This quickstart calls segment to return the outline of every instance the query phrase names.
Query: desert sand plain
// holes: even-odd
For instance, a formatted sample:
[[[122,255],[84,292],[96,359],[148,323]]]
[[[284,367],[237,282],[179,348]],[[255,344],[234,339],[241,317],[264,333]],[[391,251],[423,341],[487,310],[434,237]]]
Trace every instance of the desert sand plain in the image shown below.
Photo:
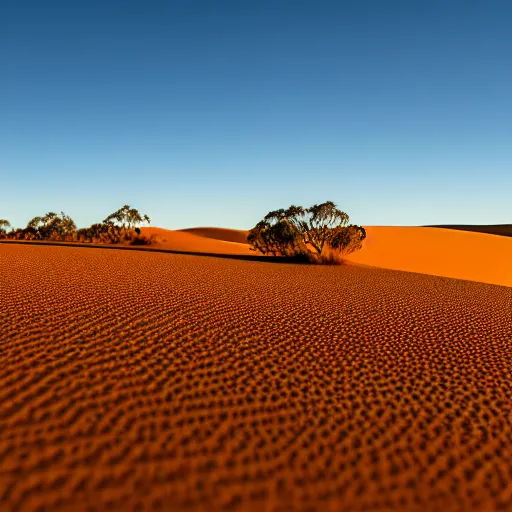
[[[176,232],[147,227],[142,233],[157,233],[167,240],[159,247],[166,250],[235,255],[232,259],[199,255],[46,245],[39,243],[0,243],[0,509],[8,511],[114,510],[369,511],[512,511],[512,237],[436,228],[400,228],[368,227],[366,245],[343,266],[320,266],[240,260],[235,257],[251,255],[242,231],[205,228]]]

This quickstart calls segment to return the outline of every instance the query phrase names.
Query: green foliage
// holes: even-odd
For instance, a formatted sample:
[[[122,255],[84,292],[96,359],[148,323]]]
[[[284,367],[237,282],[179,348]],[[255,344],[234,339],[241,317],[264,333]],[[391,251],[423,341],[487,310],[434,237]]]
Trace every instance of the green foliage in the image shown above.
[[[350,225],[345,228],[335,232],[328,242],[331,248],[339,250],[341,254],[349,254],[362,248],[362,242],[366,237],[366,231],[362,226]]]
[[[314,205],[309,208],[292,205],[286,210],[282,209],[269,212],[249,233],[248,238],[251,249],[266,254],[270,253],[276,256],[307,256],[310,261],[325,263],[340,261],[336,254],[345,255],[362,248],[362,242],[366,237],[366,233],[363,227],[354,225],[348,225],[349,217],[346,213],[338,209],[332,201],[328,201],[319,205]]]
[[[5,219],[0,219],[0,238],[4,238],[6,234],[6,228],[11,227],[11,225],[9,221]]]
[[[125,231],[129,229],[132,229],[139,224],[145,222],[150,223],[150,218],[146,215],[141,215],[138,210],[130,207],[130,205],[125,205],[118,210],[107,217],[103,222],[105,224],[110,224],[113,226],[121,228]]]
[[[75,222],[63,212],[59,215],[54,212],[49,212],[42,217],[38,216],[31,219],[24,229],[14,229],[6,235],[5,228],[11,224],[6,220],[0,220],[0,238],[8,238],[18,240],[45,240],[90,243],[148,245],[156,241],[155,237],[146,237],[140,234],[140,229],[133,227],[142,223],[150,223],[149,216],[140,214],[137,210],[125,204],[122,208],[107,217],[103,222],[93,224],[89,227],[77,229]]]
[[[76,230],[76,225],[73,220],[62,212],[60,216],[53,212],[49,212],[43,217],[34,217],[27,225],[26,229],[31,230],[35,230],[35,239],[49,239],[56,240],[63,239],[68,235],[73,234]]]
[[[302,239],[301,235],[291,223],[285,218],[273,216],[274,224],[266,220],[262,221],[249,233],[248,238],[249,243],[253,246],[252,250],[258,250],[264,254],[272,253],[274,255],[290,256],[300,254],[306,254],[307,249]]]
[[[7,235],[7,239],[22,240],[33,240],[37,238],[37,231],[33,228],[27,228],[19,229],[21,228],[11,230]]]

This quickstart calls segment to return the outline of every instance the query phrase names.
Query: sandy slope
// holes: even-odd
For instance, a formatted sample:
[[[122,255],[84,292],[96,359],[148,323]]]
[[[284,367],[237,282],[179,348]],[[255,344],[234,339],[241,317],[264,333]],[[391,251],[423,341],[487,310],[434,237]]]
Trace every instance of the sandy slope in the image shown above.
[[[442,228],[366,226],[367,236],[362,250],[346,257],[348,263],[448,277],[512,287],[512,237],[492,235],[483,233]],[[175,251],[231,255],[262,256],[259,252],[251,251],[248,244],[235,241],[244,239],[249,231],[235,230],[223,228],[192,228],[185,230],[171,230],[155,227],[142,228],[142,233],[147,235],[156,234],[162,242],[150,247],[138,247],[142,249],[154,248]]]
[[[492,234],[504,236],[512,237],[512,224],[499,224],[495,225],[449,225],[427,226],[430,227],[434,227],[467,231]]]
[[[367,237],[362,250],[347,257],[349,262],[391,269],[408,271],[507,286],[512,286],[512,238],[474,232],[441,228],[365,226]],[[229,254],[244,254],[253,255],[260,254],[249,250],[247,244],[231,243],[236,239],[242,239],[248,232],[218,228],[200,228],[184,231],[172,231],[159,228],[143,228],[144,233],[154,233],[168,239],[161,247],[166,249]]]
[[[510,368],[512,364],[512,288],[360,266],[326,267],[215,259],[210,257],[87,248],[0,244],[0,502],[4,511],[166,510],[317,511],[465,511],[510,510],[512,506],[512,433]]]
[[[508,286],[512,286],[512,238],[487,234],[440,228],[414,227],[399,227],[365,226],[367,237],[362,250],[349,256],[348,261],[385,268],[415,272]]]
[[[175,230],[168,230],[156,227],[141,228],[141,233],[149,236],[154,234],[166,241],[157,245],[158,248],[180,251],[201,252],[208,253],[256,255],[256,253],[250,250],[248,244],[236,243],[231,240],[220,239],[210,236],[204,236],[204,230],[209,228],[198,228],[202,234],[195,233],[191,230],[187,231]],[[222,233],[230,230],[218,230]],[[230,238],[229,233],[225,238]],[[212,233],[217,235],[217,232]]]
[[[250,232],[246,230],[238,230],[226,228],[208,227],[199,227],[195,228],[191,228],[179,230],[185,232],[208,238],[232,242],[239,243],[247,244],[247,236]]]

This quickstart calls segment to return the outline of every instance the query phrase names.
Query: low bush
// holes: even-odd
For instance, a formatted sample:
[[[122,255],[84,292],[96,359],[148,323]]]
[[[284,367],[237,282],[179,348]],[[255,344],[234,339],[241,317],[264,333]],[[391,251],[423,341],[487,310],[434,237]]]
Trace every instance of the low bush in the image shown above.
[[[60,216],[51,211],[42,217],[35,217],[22,229],[12,229],[8,233],[5,228],[10,226],[9,221],[0,218],[0,239],[27,240],[43,240],[100,244],[149,245],[157,243],[157,239],[154,235],[149,237],[141,235],[140,230],[136,225],[145,222],[150,223],[150,218],[146,215],[141,215],[137,210],[132,208],[128,205],[124,205],[121,209],[110,215],[100,223],[93,224],[88,228],[77,229],[73,220],[62,212]]]
[[[363,226],[349,225],[349,217],[346,213],[339,210],[332,201],[327,202],[307,208],[292,205],[286,210],[282,209],[270,212],[249,232],[248,239],[251,250],[276,256],[286,256],[319,264],[342,264],[344,256],[362,248],[362,241],[367,237]]]

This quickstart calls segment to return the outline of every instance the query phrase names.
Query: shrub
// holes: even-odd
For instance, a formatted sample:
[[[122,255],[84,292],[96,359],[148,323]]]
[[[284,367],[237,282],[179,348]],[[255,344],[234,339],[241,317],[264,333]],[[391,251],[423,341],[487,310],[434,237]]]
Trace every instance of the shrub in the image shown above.
[[[83,243],[87,242],[91,242],[91,235],[88,228],[81,228],[76,231],[76,237],[78,242]]]
[[[143,245],[150,245],[154,244],[158,242],[157,235],[153,234],[149,236],[149,237],[145,235],[139,235],[133,239],[130,243],[130,245],[138,246]]]
[[[34,217],[27,225],[26,229],[31,229],[36,231],[36,239],[64,240],[67,235],[72,235],[76,230],[76,226],[73,220],[62,212],[60,216],[53,212],[49,212],[43,217]]]
[[[9,221],[0,218],[0,238],[6,238],[18,240],[45,240],[102,244],[148,245],[158,243],[159,239],[155,234],[149,237],[142,235],[138,224],[151,222],[149,217],[140,213],[128,205],[124,205],[121,209],[110,215],[103,222],[93,224],[89,227],[77,229],[73,220],[62,212],[59,216],[54,212],[48,212],[44,217],[35,217],[22,229],[12,229],[8,234],[5,228],[10,226]]]
[[[252,250],[267,254],[271,253],[275,256],[289,256],[299,259],[305,259],[313,263],[330,264],[341,264],[344,256],[362,248],[362,242],[366,237],[366,233],[363,227],[354,225],[348,225],[349,217],[346,213],[339,210],[333,202],[330,201],[307,208],[292,205],[286,210],[282,209],[270,212],[249,233],[248,240]]]
[[[6,230],[7,227],[11,227],[11,225],[9,221],[5,219],[0,219],[0,239],[5,238],[8,236]]]
[[[115,228],[120,232],[121,230],[126,232],[131,230],[138,225],[145,222],[149,224],[151,222],[149,217],[146,215],[140,214],[138,210],[130,207],[130,205],[124,205],[123,207],[108,216],[103,222],[103,223]]]

